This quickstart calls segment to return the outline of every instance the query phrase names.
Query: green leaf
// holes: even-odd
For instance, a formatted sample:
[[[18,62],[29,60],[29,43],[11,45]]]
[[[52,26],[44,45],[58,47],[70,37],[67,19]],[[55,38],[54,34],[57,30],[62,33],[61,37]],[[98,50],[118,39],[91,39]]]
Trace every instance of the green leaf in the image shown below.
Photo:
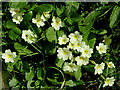
[[[60,37],[61,37],[65,34],[63,30],[59,30],[61,31],[57,31],[57,36]]]
[[[48,54],[52,55],[56,53],[56,46],[54,42],[52,43],[48,42],[50,43],[46,43],[44,46],[45,53]]]
[[[85,84],[84,81],[80,80],[78,80],[73,82],[77,85],[81,85]]]
[[[29,80],[27,83],[27,88],[33,88],[35,87],[31,87],[31,84],[35,81],[33,80]]]
[[[33,53],[31,50],[27,49],[27,46],[24,46],[19,43],[15,42],[17,43],[14,43],[14,47],[19,53],[19,55],[27,55]]]
[[[57,15],[59,16],[63,13],[61,9],[60,11],[60,8],[57,8],[56,11]]]
[[[10,87],[16,86],[18,82],[15,78],[12,78],[12,81],[11,79],[9,83]]]
[[[15,28],[16,26],[16,24],[9,20],[6,22],[6,27],[9,29]]]
[[[41,14],[43,14],[43,12],[45,12],[52,11],[53,7],[51,4],[42,4],[40,5],[34,9],[36,13],[37,12]]]
[[[66,85],[72,87],[77,85],[71,80],[67,81],[66,80]]]
[[[46,36],[48,41],[50,42],[54,41],[57,42],[56,31],[55,32],[53,27],[49,27],[46,31]]]
[[[96,36],[95,35],[90,33],[88,37],[88,42],[87,42],[90,47],[94,49],[94,47],[96,40]]]
[[[112,13],[110,17],[110,25],[109,23],[110,28],[112,28],[116,26],[117,25],[113,25],[117,23],[114,23],[117,21],[120,11],[120,6],[119,8],[116,4],[116,6],[114,6]]]
[[[19,71],[21,64],[22,66],[22,61],[18,61],[15,65],[15,66]]]
[[[24,22],[25,21],[29,22],[32,18],[33,13],[34,12],[30,11],[29,12],[25,14],[24,18]]]
[[[42,80],[43,76],[44,73],[42,68],[40,67],[41,68],[37,68],[37,78],[40,80]]]
[[[91,32],[99,35],[103,35],[107,33],[107,30],[101,29],[99,30],[91,30]]]
[[[94,22],[98,16],[105,12],[107,9],[111,7],[111,5],[107,6],[104,6],[100,7],[93,11],[89,13],[86,17],[83,22],[84,25],[91,25],[91,27],[94,23]]]
[[[57,67],[62,68],[62,66],[64,62],[64,60],[60,59],[57,58],[56,61],[57,61],[56,64]]]
[[[9,2],[10,9],[11,8],[22,8],[29,2],[21,2],[17,1],[19,2]]]
[[[34,75],[33,69],[32,71],[31,69],[29,73],[25,73],[25,78],[27,81],[31,81],[33,79]]]
[[[79,66],[78,70],[75,72],[74,73],[75,78],[78,80],[80,80],[81,76],[82,76],[81,67]]]
[[[83,67],[86,71],[94,73],[94,65],[88,64],[90,65],[84,66]]]
[[[35,86],[38,86],[40,83],[40,81],[38,80],[35,82]]]
[[[62,82],[58,82],[56,79],[52,79],[47,77],[47,80],[51,82],[53,83],[51,84],[59,85],[57,84],[62,84]]]
[[[14,70],[14,64],[12,63],[8,63],[7,68],[8,71],[11,72]]]
[[[10,31],[9,31],[8,35],[10,39],[11,38],[13,40],[15,40],[19,38],[20,38],[21,32],[22,31],[18,28],[14,28]]]

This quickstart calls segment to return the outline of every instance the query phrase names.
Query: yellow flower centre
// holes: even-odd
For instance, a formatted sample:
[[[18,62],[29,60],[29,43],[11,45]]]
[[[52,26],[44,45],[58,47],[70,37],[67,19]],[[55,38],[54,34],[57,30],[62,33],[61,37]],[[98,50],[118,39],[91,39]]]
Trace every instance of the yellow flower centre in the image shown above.
[[[40,20],[38,19],[36,21],[38,24]]]
[[[19,10],[15,10],[16,13],[19,13]]]
[[[28,34],[26,34],[25,37],[28,38]]]
[[[80,57],[80,60],[84,60],[84,58],[82,57]]]
[[[72,48],[73,46],[75,45],[71,43]]]
[[[68,53],[65,51],[63,51],[63,54],[66,55]]]
[[[99,50],[102,51],[104,49],[100,47]]]
[[[70,64],[69,66],[72,68],[73,68],[73,65]]]
[[[77,46],[78,48],[80,45],[80,43],[78,43]]]
[[[95,68],[98,69],[100,68],[100,65],[99,65]]]
[[[76,35],[74,35],[74,38],[77,39],[79,37]]]
[[[111,64],[108,64],[108,67],[111,67]]]
[[[106,80],[105,83],[106,84],[110,81],[108,80]]]
[[[88,50],[85,50],[84,53],[87,54],[88,54]]]
[[[66,40],[67,39],[63,39],[62,42],[65,42]]]
[[[10,54],[6,55],[9,57],[7,58],[12,58],[12,55]]]
[[[59,23],[58,19],[57,21],[56,19],[55,24],[58,25]]]

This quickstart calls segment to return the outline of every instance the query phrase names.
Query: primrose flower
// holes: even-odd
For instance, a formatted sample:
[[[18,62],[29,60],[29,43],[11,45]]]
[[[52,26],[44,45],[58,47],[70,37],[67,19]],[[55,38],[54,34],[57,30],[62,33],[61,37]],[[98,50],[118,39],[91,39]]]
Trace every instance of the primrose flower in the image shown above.
[[[90,58],[92,53],[93,53],[93,49],[86,45],[85,45],[80,49],[80,53],[81,52],[83,57],[85,57]]]
[[[95,76],[98,72],[98,74],[101,74],[103,69],[104,69],[105,63],[102,62],[101,64],[96,64],[94,68],[95,70]]]
[[[70,42],[69,41],[69,45],[67,45],[67,48],[72,49],[74,49],[75,44]]]
[[[78,50],[76,51],[80,52],[80,50],[84,45],[85,47],[85,42],[83,42],[79,41],[75,43],[74,50]]]
[[[42,18],[41,20],[41,16],[38,14],[37,13],[36,18],[33,18],[32,21],[34,23],[38,26],[36,27],[44,26],[45,24],[43,20]]]
[[[42,20],[45,21],[46,21],[46,19],[50,18],[50,14],[49,13],[51,12],[43,12],[42,16],[41,17]]]
[[[20,24],[21,21],[22,23],[23,19],[23,18],[21,14],[15,14],[12,19],[12,21],[16,23],[16,24]]]
[[[77,65],[83,66],[81,65],[87,65],[89,62],[89,58],[81,56],[77,56],[75,59],[76,62],[77,60]]]
[[[61,26],[62,27],[63,27],[62,24],[61,19],[57,17],[57,19],[54,15],[52,21],[54,22],[51,23],[52,27],[54,27],[55,30],[59,30]]]
[[[68,39],[66,35],[62,35],[64,36],[58,38],[59,43],[60,45],[65,44],[68,42],[69,42],[69,37]]]
[[[63,71],[73,72],[78,70],[78,66],[73,63],[71,63],[65,62],[63,67]]]
[[[99,43],[99,46],[96,46],[96,48],[100,54],[105,53],[106,53],[107,47],[107,46],[102,43]]]
[[[77,30],[76,32],[75,30],[75,33],[71,33],[69,36],[70,40],[71,43],[75,43],[79,41],[80,43],[82,41],[82,37]]]
[[[19,14],[20,12],[19,13],[20,9],[18,8],[10,8],[9,10],[12,15],[12,18],[15,14]]]
[[[113,86],[115,80],[114,77],[108,78],[110,77],[107,77],[103,86],[103,87],[108,86]]]
[[[36,34],[35,34],[30,30],[23,30],[22,33],[22,37],[26,42],[30,43],[34,43],[37,37]]]
[[[2,54],[2,58],[6,60],[5,61],[6,63],[10,62],[14,62],[14,58],[16,57],[16,52],[11,52],[11,50],[9,49],[4,51],[6,52]]]
[[[60,48],[57,50],[58,54],[59,55],[57,55],[59,59],[67,60],[72,58],[72,52],[68,50],[70,49],[64,47],[65,48]]]
[[[115,68],[115,67],[114,63],[110,62],[106,64],[109,66],[107,67],[111,68]]]

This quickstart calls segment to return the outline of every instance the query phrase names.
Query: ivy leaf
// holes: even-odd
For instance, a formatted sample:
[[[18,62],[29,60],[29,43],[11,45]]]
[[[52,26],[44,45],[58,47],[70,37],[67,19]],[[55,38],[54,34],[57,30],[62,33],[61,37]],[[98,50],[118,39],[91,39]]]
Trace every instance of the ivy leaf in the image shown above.
[[[78,80],[80,80],[81,76],[82,76],[81,67],[79,66],[77,71],[75,72],[74,73],[75,78]]]
[[[6,27],[9,29],[11,29],[16,27],[16,24],[14,23],[10,20],[9,19],[6,23]]]
[[[109,23],[110,28],[112,28],[117,25],[115,25],[116,23],[114,22],[116,22],[120,12],[120,6],[119,8],[116,4],[116,6],[114,6],[112,13],[110,17],[110,25]]]
[[[14,28],[10,31],[9,31],[8,35],[10,39],[11,38],[13,40],[15,40],[19,38],[20,38],[21,32],[22,31],[18,28]]]
[[[66,80],[66,85],[72,87],[77,85],[71,80],[67,81]]]
[[[46,36],[48,41],[50,42],[54,41],[57,42],[56,32],[55,32],[53,27],[49,27],[46,31]]]
[[[18,82],[15,78],[12,78],[12,81],[11,79],[9,83],[10,87],[16,86]]]

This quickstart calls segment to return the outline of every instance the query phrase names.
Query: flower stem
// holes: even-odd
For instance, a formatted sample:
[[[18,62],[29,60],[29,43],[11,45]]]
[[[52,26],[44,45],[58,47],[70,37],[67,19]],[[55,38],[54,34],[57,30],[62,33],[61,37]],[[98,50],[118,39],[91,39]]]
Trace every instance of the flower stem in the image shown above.
[[[39,49],[32,44],[31,44],[37,51],[43,55],[44,55]]]

